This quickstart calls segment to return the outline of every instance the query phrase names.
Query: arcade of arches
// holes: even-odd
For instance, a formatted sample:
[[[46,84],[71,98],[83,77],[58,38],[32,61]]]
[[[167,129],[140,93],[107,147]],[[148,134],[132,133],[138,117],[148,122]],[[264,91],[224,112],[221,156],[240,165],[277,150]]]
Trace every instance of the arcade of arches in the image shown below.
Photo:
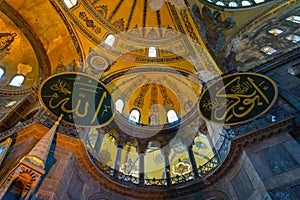
[[[300,199],[300,12],[300,0],[294,0],[79,0],[0,0],[0,195],[0,199],[55,199],[59,200],[136,199],[281,199]],[[267,111],[244,123],[222,125],[210,122],[199,114],[200,95],[217,80],[228,75],[241,72],[260,73],[276,82],[278,93],[275,104]],[[53,74],[71,74],[76,72],[86,75],[92,79],[102,81],[111,96],[112,102],[101,114],[113,109],[113,118],[100,126],[84,126],[66,121],[63,115],[54,115],[42,101],[41,89],[45,80]],[[64,94],[71,93],[64,82],[60,80],[52,89]],[[70,111],[68,117],[73,120],[77,116]],[[81,116],[84,110],[75,110]],[[56,95],[45,97],[56,99]]]

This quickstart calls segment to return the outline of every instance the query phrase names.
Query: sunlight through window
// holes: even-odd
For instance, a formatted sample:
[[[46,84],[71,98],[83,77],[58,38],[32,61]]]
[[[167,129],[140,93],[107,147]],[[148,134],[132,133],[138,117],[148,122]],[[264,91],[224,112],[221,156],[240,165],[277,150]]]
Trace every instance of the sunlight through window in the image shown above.
[[[21,87],[24,81],[25,77],[22,75],[15,75],[9,83],[9,85],[17,87]]]
[[[296,43],[300,41],[300,36],[292,34],[287,36],[284,38],[294,43]]]
[[[251,3],[249,1],[245,0],[241,2],[242,6],[251,6]]]
[[[178,117],[175,111],[173,110],[169,110],[167,113],[168,122],[170,123],[178,121]]]
[[[291,16],[285,19],[289,21],[290,21],[294,23],[300,24],[300,16]]]
[[[277,50],[269,46],[264,46],[266,47],[262,47],[260,50],[266,54],[269,55],[275,54],[273,53],[277,52]]]
[[[266,1],[264,0],[254,0],[256,4],[257,3],[262,3]]]
[[[139,123],[140,118],[140,114],[139,110],[135,109],[132,109],[132,110],[129,116],[129,120],[134,122]]]
[[[3,68],[0,67],[0,80],[2,78],[5,72]]]
[[[149,47],[148,56],[149,57],[156,57],[157,56],[155,47]]]
[[[268,30],[268,33],[275,35],[275,36],[280,34],[284,31],[282,30],[277,28],[273,28],[273,29]]]
[[[73,7],[77,4],[77,0],[64,0],[64,2],[69,9]]]
[[[229,7],[238,7],[238,4],[235,2],[231,2],[227,5],[229,5]]]
[[[109,34],[106,38],[104,42],[105,44],[109,46],[113,46],[113,45],[115,41],[115,36],[111,34]]]
[[[115,102],[116,108],[116,110],[120,113],[122,113],[124,107],[124,103],[122,99],[117,99],[116,104]]]
[[[217,4],[215,5],[221,6],[225,6],[225,4],[223,2],[219,1],[215,3]]]

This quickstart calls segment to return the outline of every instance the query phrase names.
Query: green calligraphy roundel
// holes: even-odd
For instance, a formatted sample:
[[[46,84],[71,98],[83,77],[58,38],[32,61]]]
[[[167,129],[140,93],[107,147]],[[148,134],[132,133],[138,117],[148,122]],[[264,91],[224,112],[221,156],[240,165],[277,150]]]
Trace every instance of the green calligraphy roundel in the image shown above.
[[[114,113],[114,104],[110,93],[103,83],[95,78],[83,73],[71,72],[54,75],[46,79],[41,85],[39,92],[39,98],[44,108],[54,115],[58,117],[62,114],[63,115],[62,119],[67,122],[75,125],[92,127],[93,126],[103,126],[109,123],[113,119]]]
[[[233,125],[248,122],[268,111],[276,101],[278,94],[277,87],[274,81],[268,77],[260,74],[244,72],[245,73],[238,73],[225,76],[208,86],[203,92],[200,97],[199,104],[199,113],[205,120],[222,125]]]

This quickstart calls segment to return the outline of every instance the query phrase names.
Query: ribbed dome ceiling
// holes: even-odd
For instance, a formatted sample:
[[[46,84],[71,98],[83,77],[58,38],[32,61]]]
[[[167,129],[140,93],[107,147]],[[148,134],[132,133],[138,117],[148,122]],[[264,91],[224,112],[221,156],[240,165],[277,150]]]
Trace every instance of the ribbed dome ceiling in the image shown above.
[[[112,95],[116,103],[119,98],[126,104],[122,110],[122,115],[128,116],[133,109],[138,109],[141,115],[140,124],[149,124],[150,116],[153,115],[157,116],[158,120],[155,125],[168,123],[167,118],[167,111],[174,110],[178,116],[180,118],[189,112],[196,105],[200,91],[200,86],[192,82],[187,78],[178,73],[173,73],[169,72],[163,73],[153,71],[155,72],[143,72],[125,75],[118,79],[112,81],[108,87],[113,87],[112,91]]]
[[[169,28],[175,29],[176,25],[173,23],[177,23],[173,19],[168,8],[169,4],[166,4],[165,1],[153,0],[155,1],[128,0],[104,1],[102,0],[98,1],[92,0],[88,1],[84,0],[83,4],[95,12],[91,12],[96,18],[104,20],[111,24],[115,30],[121,31],[125,31],[136,28],[148,27],[152,27]],[[185,4],[177,4],[180,6]],[[178,2],[183,2],[182,0]]]

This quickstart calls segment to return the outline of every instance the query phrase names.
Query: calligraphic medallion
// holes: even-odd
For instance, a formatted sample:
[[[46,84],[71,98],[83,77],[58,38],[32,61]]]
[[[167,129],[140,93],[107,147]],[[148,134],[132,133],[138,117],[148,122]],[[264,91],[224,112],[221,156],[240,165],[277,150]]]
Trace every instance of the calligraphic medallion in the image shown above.
[[[199,113],[205,120],[222,125],[232,125],[244,123],[252,120],[268,111],[274,104],[278,96],[278,92],[276,84],[273,80],[266,76],[261,74],[246,72],[242,73],[238,73],[225,76],[208,86],[203,92],[200,97],[199,106]]]
[[[103,126],[109,123],[113,119],[114,113],[114,105],[110,93],[104,84],[95,78],[83,73],[71,72],[66,73],[56,74],[46,79],[41,85],[39,92],[39,99],[45,109],[58,118],[62,113],[63,115],[62,119],[67,122],[75,125],[88,127]]]

